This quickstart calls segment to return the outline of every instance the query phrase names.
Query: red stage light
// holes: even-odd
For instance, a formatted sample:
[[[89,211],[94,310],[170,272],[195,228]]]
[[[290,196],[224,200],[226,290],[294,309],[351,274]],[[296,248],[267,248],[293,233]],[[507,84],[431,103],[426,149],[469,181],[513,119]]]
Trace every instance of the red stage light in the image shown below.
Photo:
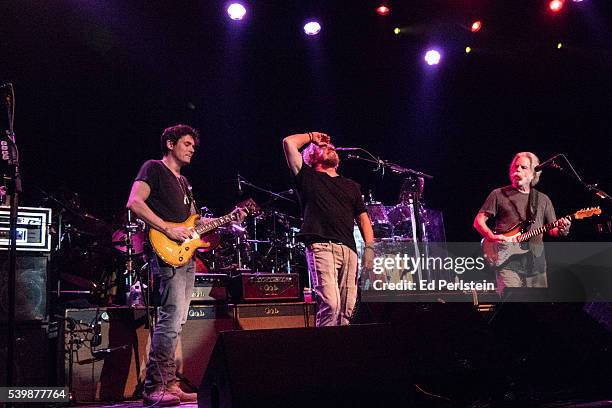
[[[556,12],[560,12],[564,5],[564,1],[562,0],[553,0],[549,2],[549,9],[553,12],[558,13]]]
[[[385,16],[389,14],[390,10],[386,5],[380,5],[376,10],[377,13],[382,16]]]
[[[482,22],[479,20],[475,21],[474,21],[471,26],[471,32],[476,33],[474,32],[478,32],[482,27]]]

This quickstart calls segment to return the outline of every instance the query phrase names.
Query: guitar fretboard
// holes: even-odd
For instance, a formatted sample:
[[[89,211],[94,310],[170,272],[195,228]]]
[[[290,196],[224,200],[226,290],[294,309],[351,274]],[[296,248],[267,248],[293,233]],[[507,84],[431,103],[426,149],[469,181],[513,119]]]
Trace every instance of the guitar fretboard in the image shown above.
[[[528,240],[531,238],[544,233],[552,229],[556,228],[559,224],[561,219],[560,219],[552,223],[547,224],[543,226],[529,231],[525,233],[520,235],[517,239],[518,242],[523,242]],[[562,218],[570,220],[576,216],[574,215],[570,215]]]
[[[215,219],[209,222],[200,225],[195,227],[195,231],[200,235],[205,234],[219,227],[229,223],[237,219],[234,213],[231,213],[224,216]]]

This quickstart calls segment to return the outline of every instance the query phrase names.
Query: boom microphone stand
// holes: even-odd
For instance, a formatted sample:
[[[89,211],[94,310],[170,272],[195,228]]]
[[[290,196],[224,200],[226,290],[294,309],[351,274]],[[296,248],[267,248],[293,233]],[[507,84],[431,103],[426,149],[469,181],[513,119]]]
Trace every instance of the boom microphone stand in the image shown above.
[[[536,170],[540,170],[546,167],[550,167],[558,170],[569,177],[575,180],[587,191],[597,196],[598,198],[606,201],[612,204],[612,197],[604,191],[598,188],[597,184],[587,184],[576,171],[566,156],[562,153],[556,155],[540,164]],[[564,159],[565,164],[559,163],[558,158]]]

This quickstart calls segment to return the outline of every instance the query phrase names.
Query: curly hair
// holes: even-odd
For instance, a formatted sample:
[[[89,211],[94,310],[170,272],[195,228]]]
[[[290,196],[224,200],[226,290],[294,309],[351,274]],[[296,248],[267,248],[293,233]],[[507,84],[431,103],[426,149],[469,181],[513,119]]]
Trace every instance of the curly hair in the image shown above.
[[[163,156],[167,154],[169,150],[167,146],[167,141],[171,141],[174,145],[183,136],[187,135],[191,135],[193,138],[195,143],[195,147],[198,147],[199,143],[199,134],[197,130],[190,126],[182,124],[179,124],[174,126],[166,128],[163,132],[160,139],[160,145]]]

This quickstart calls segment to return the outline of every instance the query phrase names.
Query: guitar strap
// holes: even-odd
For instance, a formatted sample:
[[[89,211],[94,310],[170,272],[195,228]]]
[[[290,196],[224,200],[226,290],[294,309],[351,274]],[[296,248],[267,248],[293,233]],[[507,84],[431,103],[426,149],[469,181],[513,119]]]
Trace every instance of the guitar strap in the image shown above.
[[[540,195],[533,191],[536,189],[531,188],[529,193],[528,200],[528,205],[526,211],[526,219],[531,223],[535,222],[536,211],[537,213],[538,197]],[[515,202],[511,200],[509,196],[505,190],[502,190],[502,192],[511,203],[515,211],[520,222],[524,221],[521,216]]]
[[[528,201],[527,215],[526,213],[527,218],[531,223],[535,222],[537,210],[539,194],[538,193],[534,188],[531,188],[530,191]]]

